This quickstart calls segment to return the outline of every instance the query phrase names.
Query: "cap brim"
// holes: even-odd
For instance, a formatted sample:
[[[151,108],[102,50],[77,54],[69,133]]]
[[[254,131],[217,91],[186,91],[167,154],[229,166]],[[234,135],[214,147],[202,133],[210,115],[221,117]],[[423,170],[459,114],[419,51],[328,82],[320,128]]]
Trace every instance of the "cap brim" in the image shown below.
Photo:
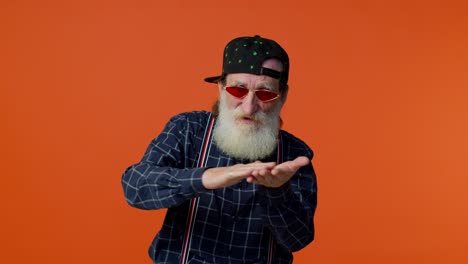
[[[221,78],[223,76],[215,76],[211,77],[208,77],[203,80],[206,82],[213,83],[217,83]]]

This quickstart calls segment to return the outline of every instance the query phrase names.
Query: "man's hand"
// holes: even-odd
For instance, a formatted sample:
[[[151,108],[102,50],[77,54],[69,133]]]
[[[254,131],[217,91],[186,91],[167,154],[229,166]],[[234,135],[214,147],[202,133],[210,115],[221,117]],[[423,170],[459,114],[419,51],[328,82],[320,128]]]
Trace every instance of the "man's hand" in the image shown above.
[[[236,184],[242,180],[252,176],[263,170],[270,171],[275,167],[276,163],[274,162],[265,163],[259,162],[253,162],[255,163],[243,164],[237,164],[232,166],[212,168],[208,169],[203,173],[202,178],[202,182],[203,186],[207,189],[215,189],[230,186]]]
[[[246,178],[249,183],[259,184],[271,188],[276,188],[281,186],[287,182],[300,168],[309,164],[310,160],[305,156],[301,156],[291,161],[288,161],[277,165],[271,169],[267,168],[263,168],[259,170],[254,170],[251,176]]]
[[[280,187],[290,179],[296,172],[300,168],[309,164],[310,160],[306,156],[301,156],[294,160],[285,162],[277,165],[275,162],[264,163],[259,161],[247,164],[237,164],[232,166],[212,168],[206,170],[202,176],[202,183],[205,188],[210,189],[215,189],[230,186],[236,184],[245,179],[250,183],[259,184],[267,187],[274,188]]]

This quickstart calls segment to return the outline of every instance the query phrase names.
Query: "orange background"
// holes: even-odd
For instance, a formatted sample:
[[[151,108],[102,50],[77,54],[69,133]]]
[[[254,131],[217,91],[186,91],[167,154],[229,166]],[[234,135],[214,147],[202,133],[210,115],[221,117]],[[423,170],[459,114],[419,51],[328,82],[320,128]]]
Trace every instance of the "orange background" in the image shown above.
[[[316,241],[295,255],[297,263],[468,263],[468,171],[466,163],[468,153],[468,1],[286,1],[132,1],[5,1],[0,2],[1,176],[0,263],[151,263],[145,251],[161,225],[165,211],[144,211],[131,208],[125,202],[119,179],[125,168],[140,159],[150,140],[157,135],[171,116],[182,111],[209,109],[217,95],[215,86],[202,82],[202,78],[220,73],[223,46],[233,37],[257,34],[278,40],[291,56],[290,93],[283,114],[286,129],[306,141],[315,151],[314,163],[319,181],[319,204],[316,216]]]

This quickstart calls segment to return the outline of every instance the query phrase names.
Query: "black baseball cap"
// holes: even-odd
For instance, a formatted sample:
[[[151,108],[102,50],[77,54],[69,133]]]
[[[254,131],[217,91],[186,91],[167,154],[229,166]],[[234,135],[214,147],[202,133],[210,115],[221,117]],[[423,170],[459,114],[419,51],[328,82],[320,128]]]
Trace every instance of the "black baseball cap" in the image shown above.
[[[265,75],[279,80],[286,85],[288,81],[289,65],[289,58],[286,52],[278,43],[273,40],[260,37],[258,34],[253,37],[241,37],[231,40],[224,49],[223,60],[222,74],[218,76],[208,77],[204,79],[207,82],[216,83],[225,75],[231,73],[248,73],[258,75]],[[262,67],[263,62],[273,58],[279,60],[283,65],[283,71],[281,72],[271,69]]]

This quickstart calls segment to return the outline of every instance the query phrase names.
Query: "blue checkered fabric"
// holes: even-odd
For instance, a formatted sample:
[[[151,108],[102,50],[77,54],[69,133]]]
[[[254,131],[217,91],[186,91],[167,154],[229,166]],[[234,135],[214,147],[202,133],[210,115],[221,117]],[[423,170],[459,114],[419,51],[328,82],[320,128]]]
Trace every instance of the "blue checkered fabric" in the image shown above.
[[[127,201],[133,207],[149,210],[153,209],[168,208],[163,225],[150,246],[149,253],[155,263],[180,263],[181,253],[188,219],[189,203],[194,196],[200,198],[192,233],[187,263],[267,263],[270,237],[273,238],[273,254],[271,263],[292,263],[292,252],[302,249],[314,239],[314,226],[313,221],[317,200],[317,189],[315,173],[311,165],[302,168],[291,178],[290,182],[279,188],[266,188],[259,185],[249,184],[245,180],[233,186],[209,191],[202,186],[201,177],[206,168],[228,166],[249,161],[235,159],[224,154],[212,143],[207,156],[206,167],[198,168],[197,163],[205,131],[208,124],[210,113],[201,111],[178,114],[171,119],[160,134],[150,144],[140,162],[128,168],[124,173],[122,179],[123,190]],[[280,146],[283,161],[292,160],[299,156],[306,156],[312,159],[313,153],[305,143],[285,131],[280,131]],[[262,161],[277,161],[277,151]]]

